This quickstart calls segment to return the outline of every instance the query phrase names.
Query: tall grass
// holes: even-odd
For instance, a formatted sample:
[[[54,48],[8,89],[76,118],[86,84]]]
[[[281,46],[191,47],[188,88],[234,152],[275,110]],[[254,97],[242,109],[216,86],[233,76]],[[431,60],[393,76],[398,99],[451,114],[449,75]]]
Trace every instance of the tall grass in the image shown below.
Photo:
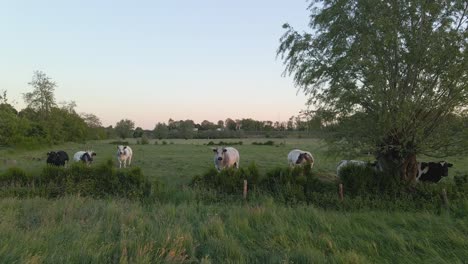
[[[125,195],[98,195],[84,196],[82,192],[67,192],[62,195],[35,197],[28,196],[0,198],[0,263],[324,263],[464,263],[468,257],[468,219],[467,178],[452,175],[468,173],[468,157],[457,157],[449,177],[438,184],[421,185],[413,188],[411,194],[397,198],[391,194],[355,194],[346,183],[344,202],[338,199],[336,178],[334,172],[338,160],[349,157],[327,157],[325,153],[327,146],[317,139],[288,139],[270,148],[251,144],[260,139],[243,139],[244,144],[235,147],[241,152],[241,169],[224,172],[218,175],[213,174],[213,155],[207,140],[173,140],[174,144],[136,145],[133,138],[129,142],[135,152],[132,165],[141,168],[140,172],[154,186],[159,186],[155,200],[127,199]],[[16,161],[21,170],[10,169],[9,187],[27,188],[32,176],[38,177],[45,166],[45,155],[50,149],[24,151],[0,149],[0,156]],[[115,147],[107,141],[90,142],[89,147],[98,153],[93,169],[105,166],[116,174],[131,170],[116,170]],[[313,153],[316,163],[310,172],[286,168],[288,152],[294,148],[308,149]],[[54,148],[66,150],[70,154],[89,146],[71,143]],[[249,183],[249,194],[246,202],[242,198],[242,183],[245,178]],[[440,195],[440,188],[446,188],[450,203],[447,210]],[[61,183],[61,176],[47,173],[53,182]],[[200,175],[194,187],[188,186],[194,175]],[[102,177],[99,182],[114,182],[112,177]],[[7,172],[9,167],[2,166],[0,174]],[[419,197],[414,202],[410,197]]]
[[[42,198],[26,199],[7,198],[0,200],[0,263],[50,262],[71,263],[197,263],[308,263],[315,262],[362,263],[409,263],[413,262],[462,263],[468,259],[468,241],[466,237],[468,229],[468,217],[451,217],[423,212],[408,213],[362,212],[347,213],[322,211],[310,206],[283,207],[268,199],[258,204],[244,205],[216,205],[200,206],[195,203],[144,205],[126,200],[96,200],[89,198],[73,196],[50,201]]]

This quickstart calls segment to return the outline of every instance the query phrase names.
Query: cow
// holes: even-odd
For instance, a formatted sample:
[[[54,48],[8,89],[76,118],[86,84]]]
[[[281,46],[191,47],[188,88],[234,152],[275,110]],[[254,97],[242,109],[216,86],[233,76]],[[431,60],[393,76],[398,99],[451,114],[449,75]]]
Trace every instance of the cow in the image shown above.
[[[240,156],[238,150],[232,147],[224,147],[222,148],[214,148],[212,149],[215,154],[214,157],[215,168],[219,171],[223,170],[221,169],[232,167],[239,168],[239,164]]]
[[[79,151],[74,154],[74,161],[76,162],[80,161],[88,165],[90,165],[93,161],[93,157],[97,155],[95,152],[89,150],[87,151]]]
[[[378,162],[376,161],[372,162],[372,163],[370,162],[358,160],[342,160],[338,163],[337,168],[337,176],[340,177],[340,170],[349,165],[362,166],[362,167],[369,166],[370,166],[376,170],[381,168],[378,167]]]
[[[56,152],[52,151],[47,153],[48,158],[47,159],[47,164],[49,164],[57,166],[64,166],[68,163],[69,159],[69,158],[68,154],[64,151],[61,150]]]
[[[425,181],[437,183],[438,182],[444,177],[448,176],[448,168],[453,166],[453,164],[443,161],[439,161],[441,162],[419,162],[417,163],[418,169],[418,174],[416,178],[416,181]]]
[[[125,169],[126,167],[127,159],[128,161],[128,165],[130,166],[132,158],[133,153],[132,149],[128,146],[119,145],[117,148],[117,158],[119,162],[119,168],[122,168],[122,162]]]
[[[288,155],[288,162],[290,166],[300,165],[303,164],[310,163],[311,167],[312,168],[314,164],[314,159],[311,153],[307,151],[304,151],[299,149],[295,149],[291,151],[290,151]]]

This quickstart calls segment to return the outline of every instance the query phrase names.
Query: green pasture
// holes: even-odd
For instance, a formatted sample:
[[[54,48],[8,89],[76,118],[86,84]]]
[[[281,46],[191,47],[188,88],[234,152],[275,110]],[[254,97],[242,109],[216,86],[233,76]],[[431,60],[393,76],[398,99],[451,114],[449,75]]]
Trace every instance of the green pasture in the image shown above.
[[[122,199],[95,199],[77,196],[68,196],[56,199],[34,198],[21,199],[12,197],[0,199],[0,263],[465,263],[468,258],[468,201],[461,202],[456,213],[442,211],[438,213],[423,211],[410,212],[367,210],[345,212],[319,209],[311,205],[288,206],[274,201],[271,197],[261,197],[245,203],[241,199],[232,201],[202,202],[195,200],[197,193],[188,186],[193,176],[201,174],[214,166],[211,146],[205,145],[211,140],[167,140],[165,145],[160,141],[146,145],[137,145],[134,139],[129,142],[134,151],[133,166],[138,166],[149,179],[163,183],[162,198],[151,203],[144,203]],[[336,165],[339,160],[353,158],[373,160],[371,156],[355,157],[341,157],[339,153],[329,154],[323,141],[316,139],[224,139],[228,142],[242,141],[243,145],[235,145],[241,154],[240,167],[256,162],[261,174],[277,166],[287,166],[287,153],[294,148],[312,151],[316,161],[315,170],[319,171],[323,178],[334,179]],[[76,151],[91,148],[97,153],[96,163],[103,163],[112,158],[117,167],[116,146],[107,141],[98,141],[85,144],[70,143],[31,151],[8,149],[0,149],[0,172],[6,170],[5,160],[15,160],[18,166],[31,173],[39,171],[46,163],[46,152],[53,150],[66,150],[71,157]],[[456,174],[468,172],[468,157],[452,157],[446,159],[454,164],[448,180]],[[265,142],[275,140],[275,146],[253,146],[251,142]]]

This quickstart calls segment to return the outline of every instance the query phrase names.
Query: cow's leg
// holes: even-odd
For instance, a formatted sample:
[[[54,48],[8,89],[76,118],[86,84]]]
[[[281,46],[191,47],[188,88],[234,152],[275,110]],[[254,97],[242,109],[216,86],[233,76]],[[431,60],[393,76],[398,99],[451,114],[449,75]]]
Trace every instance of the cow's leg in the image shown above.
[[[130,166],[132,158],[132,156],[129,156],[128,161],[128,165]]]
[[[119,160],[119,168],[122,168],[122,162],[123,161]]]

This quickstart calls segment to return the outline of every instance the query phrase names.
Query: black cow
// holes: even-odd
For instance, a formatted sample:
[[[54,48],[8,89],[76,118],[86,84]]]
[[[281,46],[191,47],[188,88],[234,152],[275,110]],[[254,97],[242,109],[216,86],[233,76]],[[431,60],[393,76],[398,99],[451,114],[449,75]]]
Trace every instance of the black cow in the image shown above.
[[[49,164],[57,166],[65,166],[65,165],[69,160],[68,154],[64,151],[58,151],[56,152],[52,151],[47,153],[48,158],[47,159],[47,164]]]
[[[453,164],[443,161],[439,161],[441,162],[418,162],[418,174],[416,180],[421,181],[425,181],[432,182],[436,183],[440,181],[442,177],[444,177],[448,176],[448,168],[453,166]]]

